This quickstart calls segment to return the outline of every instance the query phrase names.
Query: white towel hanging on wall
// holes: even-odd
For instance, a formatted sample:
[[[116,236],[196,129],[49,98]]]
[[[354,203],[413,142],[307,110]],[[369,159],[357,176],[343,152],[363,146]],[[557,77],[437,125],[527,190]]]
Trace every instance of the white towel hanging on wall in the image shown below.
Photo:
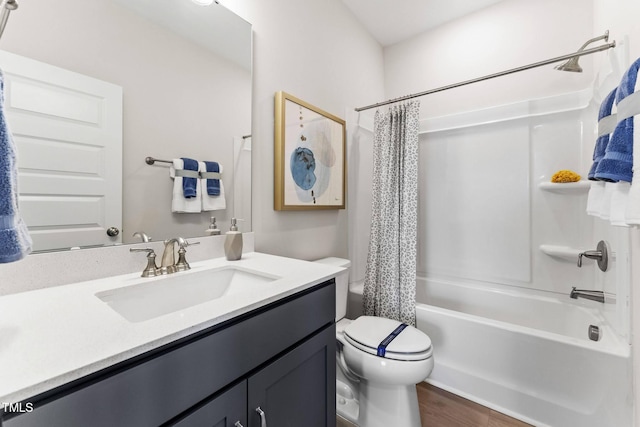
[[[172,212],[177,213],[198,213],[202,211],[202,201],[200,195],[202,193],[200,179],[197,171],[184,171],[184,164],[183,160],[178,158],[179,159],[173,159],[172,164],[170,167],[170,176],[174,181],[172,195]],[[197,197],[189,198],[184,198],[183,183],[183,179],[185,172],[193,172],[197,182],[196,189]]]

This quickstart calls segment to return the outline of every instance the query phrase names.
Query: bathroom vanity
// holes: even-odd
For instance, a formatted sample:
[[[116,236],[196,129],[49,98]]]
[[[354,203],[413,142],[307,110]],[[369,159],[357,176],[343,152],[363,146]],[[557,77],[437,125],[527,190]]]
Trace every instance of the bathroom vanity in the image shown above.
[[[257,267],[276,275],[276,264],[282,264],[280,278],[251,291],[220,297],[215,300],[140,322],[127,321],[100,300],[92,301],[107,311],[96,316],[111,316],[112,326],[123,343],[137,341],[143,348],[154,347],[131,357],[130,350],[114,354],[102,361],[103,368],[84,374],[92,365],[85,363],[102,351],[77,347],[85,364],[75,362],[77,368],[59,377],[47,368],[38,376],[41,382],[21,388],[18,380],[14,380],[13,389],[2,387],[1,400],[33,405],[33,411],[19,414],[5,412],[1,427],[50,426],[150,426],[167,425],[190,426],[210,425],[225,427],[256,426],[335,426],[335,283],[332,270],[310,266],[306,262],[253,253],[246,256],[243,266]],[[104,280],[90,282],[76,288],[95,298],[97,290],[105,286]],[[149,335],[157,334],[162,325],[175,331],[148,344]],[[51,349],[48,363],[61,362],[57,357],[66,354],[62,348]],[[0,361],[6,370],[8,359],[0,346]],[[61,331],[61,341],[74,341],[74,336]],[[88,329],[80,327],[76,338],[81,339]],[[309,267],[310,280],[300,280]],[[199,323],[207,311],[212,319]],[[215,260],[212,265],[224,265],[225,261]],[[123,350],[132,344],[118,344]],[[0,310],[5,302],[3,296],[0,300]],[[66,320],[51,319],[56,324]],[[102,330],[95,334],[107,336]]]

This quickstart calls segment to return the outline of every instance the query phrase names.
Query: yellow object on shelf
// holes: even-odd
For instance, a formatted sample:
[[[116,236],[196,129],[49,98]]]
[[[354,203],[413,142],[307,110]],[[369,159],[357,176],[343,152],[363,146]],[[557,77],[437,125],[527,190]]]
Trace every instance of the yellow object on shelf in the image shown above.
[[[560,170],[554,174],[551,179],[551,182],[556,183],[563,183],[576,182],[580,181],[581,177],[580,175],[570,170]]]

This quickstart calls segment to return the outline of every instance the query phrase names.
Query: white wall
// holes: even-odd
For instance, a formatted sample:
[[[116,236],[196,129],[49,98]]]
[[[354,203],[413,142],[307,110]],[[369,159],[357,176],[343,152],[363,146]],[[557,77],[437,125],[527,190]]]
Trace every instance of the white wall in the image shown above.
[[[274,93],[281,90],[289,93],[341,118],[345,118],[345,108],[363,105],[380,100],[383,96],[383,64],[382,49],[354,18],[345,6],[338,0],[225,0],[223,4],[253,24],[254,34],[253,145],[253,227],[256,237],[256,249],[263,252],[305,259],[314,259],[327,256],[347,257],[347,212],[343,210],[329,211],[279,212],[273,210],[273,171]],[[349,165],[353,165],[353,159],[348,159]]]
[[[66,0],[55,2],[44,0],[31,0],[20,4],[19,9],[12,13],[0,44],[2,49],[122,86],[124,90],[123,143],[123,238],[130,242],[134,231],[142,230],[157,240],[178,235],[185,237],[202,236],[209,223],[211,213],[193,214],[171,214],[172,183],[167,165],[147,166],[143,160],[148,156],[164,159],[180,157],[219,161],[228,171],[224,178],[228,207],[232,206],[233,137],[250,133],[251,87],[250,72],[139,16],[130,10],[110,0]],[[220,228],[227,229],[233,211],[229,209],[215,212]]]
[[[492,74],[576,51],[586,40],[603,33],[606,28],[593,30],[591,5],[583,0],[508,0],[451,22],[385,49],[385,89],[387,98],[394,98]],[[421,99],[422,116],[438,116],[574,91],[585,87],[591,82],[593,75],[590,56],[579,60],[585,71],[581,74],[555,71],[551,65],[430,95]]]

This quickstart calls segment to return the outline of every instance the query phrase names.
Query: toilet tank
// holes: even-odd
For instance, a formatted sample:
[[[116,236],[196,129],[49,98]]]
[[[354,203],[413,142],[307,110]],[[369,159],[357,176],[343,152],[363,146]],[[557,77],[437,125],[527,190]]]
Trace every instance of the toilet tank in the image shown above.
[[[337,274],[335,278],[336,284],[336,322],[346,316],[348,292],[349,276],[349,270],[351,263],[349,260],[335,257],[330,257],[316,260],[315,262],[332,265],[345,268],[346,270]]]

